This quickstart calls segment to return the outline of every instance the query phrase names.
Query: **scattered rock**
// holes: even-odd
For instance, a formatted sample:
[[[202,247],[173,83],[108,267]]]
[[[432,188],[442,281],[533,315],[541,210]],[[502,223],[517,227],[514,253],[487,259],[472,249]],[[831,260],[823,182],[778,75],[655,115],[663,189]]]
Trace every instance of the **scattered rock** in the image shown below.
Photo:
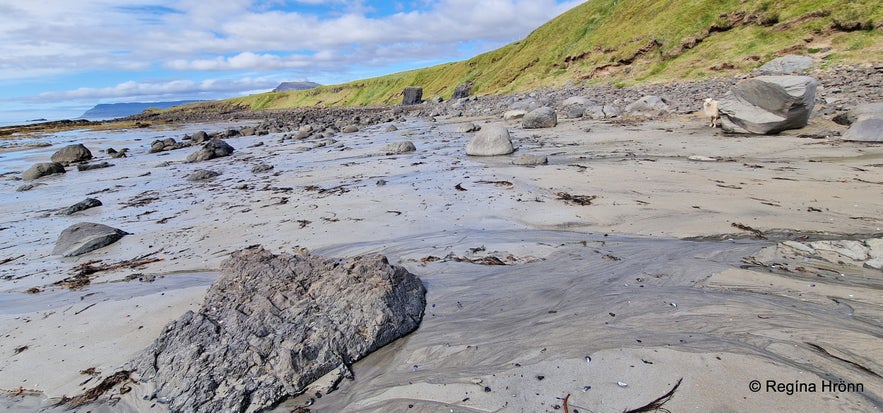
[[[93,198],[86,198],[86,199],[68,207],[60,211],[59,214],[64,215],[70,215],[84,210],[102,205],[101,201],[97,199]]]
[[[585,113],[585,108],[580,105],[569,105],[564,108],[564,117],[568,119],[575,119],[583,117]]]
[[[187,162],[196,162],[209,160],[221,157],[229,156],[234,152],[234,148],[222,140],[217,138],[213,138],[206,143],[205,143],[201,149],[187,156]]]
[[[508,129],[502,125],[497,124],[488,126],[477,132],[467,145],[466,150],[467,155],[478,156],[491,156],[511,154],[514,150]]]
[[[852,141],[875,142],[883,142],[883,102],[860,105],[850,110],[843,115],[835,117],[834,121],[841,124],[851,126],[843,136],[842,140]]]
[[[523,154],[513,159],[513,164],[521,166],[532,166],[543,165],[548,164],[548,158],[544,156],[528,154]]]
[[[81,172],[86,171],[97,169],[101,169],[113,166],[114,165],[109,163],[105,161],[95,164],[83,164],[77,165],[77,170]]]
[[[346,125],[341,131],[341,132],[346,133],[355,133],[359,131],[359,127],[355,125]]]
[[[549,128],[557,126],[558,121],[556,111],[549,107],[541,107],[530,112],[525,115],[522,122],[522,126],[526,129]]]
[[[400,154],[410,152],[416,151],[415,145],[410,141],[401,141],[387,144],[384,148],[382,152],[388,155]]]
[[[670,113],[671,109],[666,100],[658,96],[651,95],[649,96],[645,96],[626,106],[625,112],[635,115],[650,117],[662,116]]]
[[[195,182],[209,180],[221,175],[222,173],[215,171],[200,169],[189,174],[186,178],[186,180]]]
[[[183,148],[191,146],[191,142],[179,142],[172,138],[166,138],[161,140],[156,140],[151,143],[151,146],[148,152],[151,153],[155,153],[174,150]]]
[[[593,105],[586,107],[584,112],[584,116],[594,120],[599,120],[617,117],[621,115],[621,111],[617,108],[613,106],[609,105]]]
[[[842,138],[843,140],[850,141],[873,142],[883,142],[883,116],[864,115],[851,125]]]
[[[836,117],[832,120],[841,125],[851,125],[857,121],[861,117],[868,117],[883,118],[883,102],[879,102],[873,103],[859,105]]]
[[[304,255],[272,254],[259,246],[233,253],[222,265],[220,278],[209,288],[199,312],[189,311],[164,329],[162,335],[131,365],[140,374],[139,380],[155,383],[154,399],[167,401],[170,411],[212,412],[227,411],[262,411],[304,391],[307,386],[330,372],[352,363],[388,343],[416,329],[422,318],[425,305],[425,289],[419,279],[402,267],[390,265],[384,256],[335,259]]]
[[[114,243],[129,233],[106,225],[86,222],[72,225],[64,230],[62,232],[58,238],[52,254],[55,255],[62,255],[66,257],[78,256],[95,250]]]
[[[28,191],[36,187],[38,185],[32,184],[25,184],[16,188],[16,191],[19,192],[23,192]]]
[[[403,100],[402,105],[413,105],[422,103],[422,97],[423,91],[422,87],[415,87],[407,87],[402,91],[403,96]]]
[[[86,161],[92,158],[92,153],[82,144],[74,144],[62,148],[54,153],[51,157],[51,161],[67,166],[73,163],[82,162]]]
[[[252,127],[247,127],[240,130],[239,133],[242,136],[252,136],[256,135],[257,131],[256,128]]]
[[[741,82],[719,102],[719,111],[721,115],[721,126],[724,131],[736,133],[771,134],[790,129],[798,129],[806,126],[814,104],[817,82],[814,78],[807,76],[762,76]]]
[[[474,123],[465,123],[467,124],[460,125],[457,130],[458,133],[468,133],[475,132],[481,129],[482,128],[478,125]]]
[[[39,163],[34,165],[22,173],[22,179],[26,181],[33,180],[49,175],[65,173],[66,172],[63,165],[57,162],[53,162],[49,163]]]
[[[274,169],[274,166],[266,164],[267,163],[261,163],[259,164],[254,166],[251,170],[251,172],[256,174],[259,173],[268,172]]]
[[[592,105],[594,102],[587,98],[579,96],[576,96],[565,99],[562,103],[563,106],[577,105],[578,106],[585,106]]]
[[[393,132],[398,131],[398,128],[394,125],[389,125],[383,130],[386,132]]]
[[[787,55],[772,60],[760,67],[758,70],[761,75],[787,75],[803,73],[814,66],[815,62],[811,56]]]
[[[109,150],[108,153],[111,157],[112,158],[126,158],[127,156],[128,148],[122,148],[121,150],[112,152],[112,154]]]
[[[503,115],[503,119],[507,121],[522,119],[527,113],[525,110],[517,109],[513,110],[506,111]]]
[[[191,142],[197,144],[205,142],[209,140],[209,135],[204,131],[198,131],[191,136]]]

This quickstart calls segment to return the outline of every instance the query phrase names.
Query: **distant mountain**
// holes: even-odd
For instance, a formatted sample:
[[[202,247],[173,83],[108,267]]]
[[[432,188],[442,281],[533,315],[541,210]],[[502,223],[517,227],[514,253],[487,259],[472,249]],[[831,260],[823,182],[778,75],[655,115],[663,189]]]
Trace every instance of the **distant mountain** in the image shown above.
[[[138,114],[148,109],[163,109],[171,107],[191,103],[202,102],[198,100],[187,100],[185,101],[159,102],[136,102],[108,104],[98,104],[84,113],[80,118],[89,119],[104,119],[124,117]]]
[[[283,82],[272,91],[275,92],[279,92],[292,91],[312,89],[322,85],[314,82],[302,81],[300,82]]]

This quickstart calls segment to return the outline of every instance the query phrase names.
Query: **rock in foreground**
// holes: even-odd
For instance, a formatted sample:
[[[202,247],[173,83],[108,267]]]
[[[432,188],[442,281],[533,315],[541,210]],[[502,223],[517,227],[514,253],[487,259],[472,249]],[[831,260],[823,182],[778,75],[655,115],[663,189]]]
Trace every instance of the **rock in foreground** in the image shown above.
[[[508,129],[501,125],[491,125],[480,130],[470,141],[467,145],[466,150],[467,155],[478,156],[491,156],[511,154],[514,150]]]
[[[53,251],[53,255],[62,255],[66,257],[78,256],[95,250],[114,243],[129,233],[116,228],[101,224],[84,222],[72,225],[61,232]]]
[[[22,179],[26,181],[33,180],[49,175],[65,173],[66,172],[62,164],[55,162],[51,162],[49,163],[39,163],[34,165],[30,168],[22,173]]]
[[[763,76],[741,82],[719,102],[722,129],[727,132],[762,134],[772,134],[791,129],[798,129],[806,126],[812,109],[814,105],[817,82],[814,78],[807,76]]]
[[[233,253],[222,265],[222,274],[210,288],[200,310],[195,313],[191,311],[167,326],[161,336],[133,364],[142,380],[156,383],[156,398],[168,404],[171,411],[205,412],[236,411],[261,411],[287,398],[302,393],[309,384],[342,365],[348,365],[384,345],[416,329],[421,320],[425,304],[425,289],[418,278],[401,267],[390,265],[384,256],[333,259],[304,255],[272,254],[259,246]]]

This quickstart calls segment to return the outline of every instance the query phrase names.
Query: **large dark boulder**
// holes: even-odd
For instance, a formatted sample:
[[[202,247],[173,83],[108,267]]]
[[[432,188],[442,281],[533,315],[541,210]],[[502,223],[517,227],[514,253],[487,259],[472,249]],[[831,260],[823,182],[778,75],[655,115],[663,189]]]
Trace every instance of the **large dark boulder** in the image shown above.
[[[34,165],[22,173],[22,179],[26,181],[33,180],[46,176],[55,174],[66,173],[64,166],[60,163],[53,162],[49,163],[39,163]]]
[[[403,100],[402,105],[413,105],[422,103],[422,99],[423,91],[422,87],[407,87],[402,92],[403,96]]]
[[[167,403],[172,412],[243,412],[262,411],[289,397],[302,393],[308,385],[328,373],[345,367],[386,344],[416,329],[421,321],[425,305],[425,289],[419,279],[402,267],[389,264],[384,256],[335,259],[305,255],[273,254],[260,247],[253,247],[232,254],[221,266],[221,275],[209,289],[201,307],[197,312],[190,311],[168,325],[160,336],[131,366],[143,381],[152,382],[156,389],[152,397]]]
[[[812,109],[814,105],[817,82],[814,78],[807,76],[762,76],[740,82],[720,100],[718,105],[721,118],[721,126],[724,131],[736,133],[772,134],[791,129],[798,129],[806,126]]]
[[[62,255],[66,257],[81,255],[114,243],[129,233],[116,228],[101,224],[84,222],[72,225],[61,232],[53,251],[53,255]]]
[[[91,151],[82,144],[74,144],[62,148],[54,153],[51,157],[51,161],[67,165],[74,163],[87,161],[93,157]]]
[[[470,96],[472,89],[474,85],[472,82],[467,82],[457,86],[453,92],[452,99],[466,98]]]
[[[221,139],[213,138],[206,142],[201,149],[187,156],[187,162],[196,162],[209,160],[221,157],[229,156],[234,152],[234,148]]]

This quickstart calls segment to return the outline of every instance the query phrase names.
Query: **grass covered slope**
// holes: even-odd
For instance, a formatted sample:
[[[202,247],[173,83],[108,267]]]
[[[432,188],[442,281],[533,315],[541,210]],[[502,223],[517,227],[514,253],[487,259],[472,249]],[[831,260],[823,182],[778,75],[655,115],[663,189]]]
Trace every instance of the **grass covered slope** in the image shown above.
[[[246,106],[256,110],[305,106],[344,106],[397,103],[401,101],[401,92],[407,85],[424,87],[424,97],[440,96],[449,98],[456,86],[467,81],[474,83],[473,94],[497,94],[559,86],[575,82],[614,82],[621,84],[649,81],[701,78],[751,70],[774,57],[785,54],[806,54],[825,58],[825,64],[871,62],[883,62],[883,1],[873,0],[589,0],[540,27],[523,40],[464,61],[304,91],[276,93],[272,92],[223,101],[225,105]]]

